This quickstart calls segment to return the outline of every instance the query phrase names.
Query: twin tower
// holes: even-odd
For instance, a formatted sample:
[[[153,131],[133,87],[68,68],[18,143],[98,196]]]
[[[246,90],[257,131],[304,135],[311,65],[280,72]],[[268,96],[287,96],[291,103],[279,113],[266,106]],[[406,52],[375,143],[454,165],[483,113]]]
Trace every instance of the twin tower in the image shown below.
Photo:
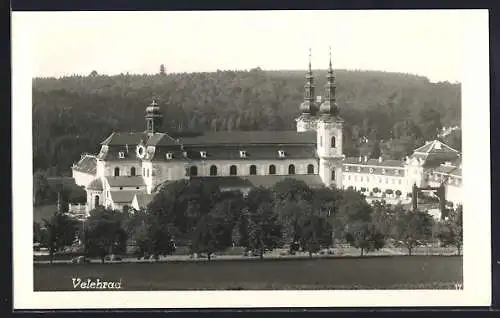
[[[342,161],[344,157],[342,149],[343,140],[343,120],[338,116],[339,112],[339,108],[336,102],[336,87],[330,52],[329,66],[327,74],[327,81],[324,88],[323,96],[315,96],[315,85],[311,67],[311,51],[309,51],[309,67],[306,76],[306,80],[304,94],[304,100],[300,105],[300,116],[296,119],[298,132],[316,131],[317,135],[317,155],[319,159],[319,174],[325,185],[341,187],[342,181]]]

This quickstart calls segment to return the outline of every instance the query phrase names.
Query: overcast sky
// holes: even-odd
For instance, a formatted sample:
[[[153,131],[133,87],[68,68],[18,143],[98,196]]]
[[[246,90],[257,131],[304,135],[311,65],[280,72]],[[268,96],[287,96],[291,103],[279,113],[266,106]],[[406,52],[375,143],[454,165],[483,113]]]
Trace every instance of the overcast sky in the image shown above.
[[[263,69],[306,69],[308,61],[308,49],[312,49],[312,68],[326,68],[328,64],[328,50],[331,45],[334,68],[345,69],[380,70],[425,75],[432,81],[460,81],[462,41],[461,35],[468,17],[466,11],[393,11],[238,11],[186,12],[42,12],[24,13],[28,18],[33,36],[33,58],[34,76],[59,76],[69,74],[88,74],[93,70],[104,74],[133,73],[157,73],[161,64],[165,64],[168,72],[212,71],[219,69],[248,69],[259,66]]]

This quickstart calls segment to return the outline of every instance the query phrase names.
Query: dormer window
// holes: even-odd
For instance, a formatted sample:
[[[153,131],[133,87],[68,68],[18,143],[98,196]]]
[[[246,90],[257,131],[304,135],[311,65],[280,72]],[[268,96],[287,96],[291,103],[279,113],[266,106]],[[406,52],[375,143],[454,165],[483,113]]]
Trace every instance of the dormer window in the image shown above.
[[[183,156],[187,158],[188,156],[187,151],[183,151]]]
[[[204,151],[200,151],[200,154],[201,158],[206,158],[206,152]]]
[[[382,174],[385,174],[386,172],[386,170],[384,169],[382,169]]]
[[[370,173],[373,173],[374,169],[372,168],[369,169]]]
[[[166,153],[166,159],[170,160],[170,159],[174,158],[173,157],[172,153]]]
[[[345,168],[346,173],[347,172],[349,171],[349,167],[347,165]]]
[[[395,169],[397,170],[394,170],[395,175],[399,175],[399,170]]]
[[[248,153],[244,150],[241,150],[240,153],[240,157],[242,158],[246,158],[247,154]]]
[[[358,167],[357,170],[359,173],[361,171],[361,167]]]
[[[124,158],[124,152],[119,152],[119,158],[122,159]]]
[[[281,158],[285,157],[285,152],[283,150],[279,150],[278,153],[279,157]]]

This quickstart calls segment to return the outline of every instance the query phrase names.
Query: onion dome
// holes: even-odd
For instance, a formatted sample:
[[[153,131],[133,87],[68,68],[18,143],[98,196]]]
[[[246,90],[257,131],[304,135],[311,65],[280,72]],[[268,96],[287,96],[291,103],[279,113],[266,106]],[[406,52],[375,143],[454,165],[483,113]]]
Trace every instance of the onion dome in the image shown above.
[[[160,108],[156,100],[153,100],[151,104],[148,107],[147,105],[146,112],[148,114],[159,114],[160,110]]]
[[[92,180],[88,186],[87,185],[87,189],[91,190],[95,190],[102,191],[103,189],[103,184],[101,179],[99,178],[95,178],[97,179]]]
[[[331,101],[327,100],[320,105],[319,113],[322,115],[330,115],[334,116],[338,115],[339,111],[339,109],[335,101]]]

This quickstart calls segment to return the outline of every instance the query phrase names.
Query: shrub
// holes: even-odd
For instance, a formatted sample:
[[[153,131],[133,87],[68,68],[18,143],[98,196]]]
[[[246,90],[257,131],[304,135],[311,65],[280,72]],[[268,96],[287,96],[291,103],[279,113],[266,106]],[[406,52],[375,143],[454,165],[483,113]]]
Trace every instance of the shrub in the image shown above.
[[[368,190],[364,187],[361,187],[360,191],[362,192],[366,192]]]
[[[399,196],[397,197],[401,196],[402,192],[400,190],[396,190],[395,192],[396,196]]]
[[[393,191],[392,189],[386,189],[386,191],[385,192],[390,195],[391,193],[392,195]]]
[[[378,193],[380,191],[379,188],[375,187],[374,189],[373,187],[373,193]]]

